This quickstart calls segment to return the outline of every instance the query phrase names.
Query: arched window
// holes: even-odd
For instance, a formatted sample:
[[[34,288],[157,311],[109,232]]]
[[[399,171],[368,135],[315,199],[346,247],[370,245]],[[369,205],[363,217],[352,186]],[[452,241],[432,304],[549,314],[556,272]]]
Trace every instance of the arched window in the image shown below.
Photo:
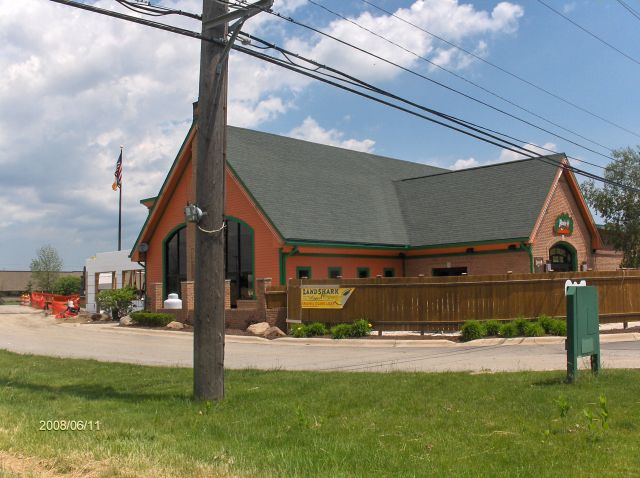
[[[236,306],[237,300],[253,299],[254,295],[254,242],[253,229],[248,225],[242,221],[231,217],[227,217],[227,226],[225,229],[225,244],[226,248],[225,261],[226,278],[230,281],[231,302],[232,306]]]
[[[577,259],[575,250],[566,244],[561,243],[557,243],[551,247],[549,251],[549,258],[553,272],[560,272],[575,271],[576,269]]]
[[[182,226],[171,234],[165,242],[164,260],[165,268],[165,297],[171,293],[176,293],[181,297],[181,282],[187,281],[187,266],[186,243],[186,227]]]

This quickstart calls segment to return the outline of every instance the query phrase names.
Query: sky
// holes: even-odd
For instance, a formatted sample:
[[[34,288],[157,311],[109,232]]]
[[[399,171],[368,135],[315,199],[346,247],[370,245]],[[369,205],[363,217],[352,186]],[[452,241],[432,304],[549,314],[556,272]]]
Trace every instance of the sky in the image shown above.
[[[111,187],[120,146],[124,147],[123,176],[123,249],[131,249],[148,212],[138,201],[156,195],[192,122],[192,103],[198,99],[200,41],[43,0],[0,0],[0,265],[0,270],[27,270],[39,247],[49,244],[57,249],[67,270],[81,270],[87,258],[97,253],[117,250],[118,195]],[[579,160],[606,166],[610,150],[639,144],[640,20],[615,0],[544,1],[618,50],[605,45],[537,1],[387,0],[275,0],[273,10],[375,54],[379,59],[264,12],[247,21],[242,30],[426,106],[511,135],[521,144],[538,145],[573,156],[572,164],[600,175],[604,171]],[[233,51],[229,63],[228,124],[456,170],[516,159],[518,155]],[[202,12],[201,0],[158,0],[152,3],[195,13]],[[197,20],[172,16],[152,19],[197,31],[202,28]],[[113,0],[83,1],[99,7],[133,14]],[[473,53],[473,57],[427,34],[425,30]],[[640,0],[627,0],[623,3],[640,12]],[[488,108],[482,101],[513,116]]]

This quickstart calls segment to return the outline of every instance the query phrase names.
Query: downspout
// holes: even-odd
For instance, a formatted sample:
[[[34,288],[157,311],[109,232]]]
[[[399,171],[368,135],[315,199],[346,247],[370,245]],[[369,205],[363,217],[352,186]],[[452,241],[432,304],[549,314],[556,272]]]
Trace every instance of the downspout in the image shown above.
[[[144,298],[143,296],[144,301],[144,310],[147,311],[147,299],[146,301],[147,295],[147,279],[146,262],[137,261],[137,264],[144,268]]]

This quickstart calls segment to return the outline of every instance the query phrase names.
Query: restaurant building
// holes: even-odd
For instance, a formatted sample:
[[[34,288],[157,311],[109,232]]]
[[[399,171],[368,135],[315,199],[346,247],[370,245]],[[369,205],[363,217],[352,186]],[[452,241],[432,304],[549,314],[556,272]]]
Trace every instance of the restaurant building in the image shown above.
[[[615,269],[619,266],[621,255],[605,247],[573,173],[564,167],[568,160],[562,154],[454,171],[235,127],[228,127],[225,210],[227,221],[225,233],[228,307],[256,297],[256,282],[264,279],[283,286],[288,278],[439,276]],[[151,309],[160,308],[168,293],[175,292],[192,301],[192,288],[183,287],[194,279],[196,226],[185,223],[184,206],[195,201],[194,184],[197,125],[192,125],[157,196],[141,200],[149,214],[131,253],[132,260],[145,263],[148,294],[155,294],[148,303]]]

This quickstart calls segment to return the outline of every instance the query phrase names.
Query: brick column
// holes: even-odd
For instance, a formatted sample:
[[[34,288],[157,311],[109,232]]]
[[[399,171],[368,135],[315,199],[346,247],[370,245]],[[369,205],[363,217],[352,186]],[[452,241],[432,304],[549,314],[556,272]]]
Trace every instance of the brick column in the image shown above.
[[[155,312],[163,308],[163,283],[152,283],[150,289],[152,293],[152,299],[150,302],[150,307],[152,312]]]
[[[255,291],[258,310],[266,311],[266,298],[265,293],[267,288],[271,286],[272,278],[257,278],[255,285]]]
[[[225,283],[225,310],[229,310],[231,309],[230,286],[230,280],[226,278]]]
[[[194,281],[182,281],[181,284],[182,313],[182,317],[185,322],[190,322],[193,314],[194,306]]]

